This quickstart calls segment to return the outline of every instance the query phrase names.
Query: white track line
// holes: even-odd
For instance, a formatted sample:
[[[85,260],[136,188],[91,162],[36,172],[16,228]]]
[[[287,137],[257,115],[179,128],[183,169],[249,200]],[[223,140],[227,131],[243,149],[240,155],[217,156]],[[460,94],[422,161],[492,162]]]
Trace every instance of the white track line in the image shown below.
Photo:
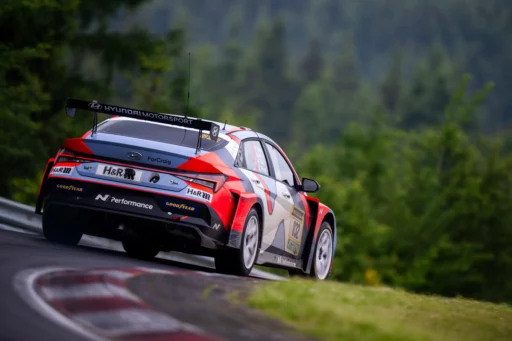
[[[69,299],[96,298],[100,298],[121,297],[138,303],[141,300],[126,289],[115,284],[98,282],[99,283],[78,284],[74,285],[56,286],[42,286],[40,289],[42,294],[46,299],[48,301]]]
[[[90,275],[98,275],[103,276],[114,279],[121,280],[125,280],[129,278],[134,276],[134,274],[129,272],[117,270],[110,270],[107,269],[103,270],[94,270],[86,272]]]
[[[67,329],[83,337],[93,341],[107,341],[107,339],[95,334],[83,327],[75,323],[49,306],[36,292],[34,288],[34,284],[36,279],[46,274],[57,271],[65,271],[71,269],[61,268],[46,268],[42,269],[29,269],[18,273],[14,278],[14,288],[25,302],[43,316],[49,319]]]
[[[199,329],[185,324],[171,317],[155,311],[134,308],[136,309],[125,309],[117,311],[111,311],[88,313],[74,314],[69,317],[79,323],[84,324],[97,329],[110,337],[114,337],[131,336],[135,334],[144,333],[172,332],[187,331],[195,333],[200,333]]]

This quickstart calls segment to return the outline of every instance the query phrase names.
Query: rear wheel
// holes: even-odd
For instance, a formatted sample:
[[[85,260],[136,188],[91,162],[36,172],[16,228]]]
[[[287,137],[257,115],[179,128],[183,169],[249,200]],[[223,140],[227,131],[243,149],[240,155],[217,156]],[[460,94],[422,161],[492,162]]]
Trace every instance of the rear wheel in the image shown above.
[[[243,276],[249,275],[256,261],[259,247],[260,235],[260,222],[257,211],[253,208],[249,213],[247,217],[242,235],[242,239],[240,249],[221,253],[215,256],[215,264],[217,271],[225,273]]]
[[[140,259],[148,260],[152,259],[157,256],[160,250],[158,248],[143,240],[137,240],[129,238],[122,241],[123,247],[127,254],[133,257]]]
[[[64,207],[60,208],[53,206],[51,206],[46,208],[43,212],[42,224],[43,234],[46,239],[50,241],[68,245],[74,245],[78,244],[83,234],[82,221],[83,221],[77,213],[77,212]]]

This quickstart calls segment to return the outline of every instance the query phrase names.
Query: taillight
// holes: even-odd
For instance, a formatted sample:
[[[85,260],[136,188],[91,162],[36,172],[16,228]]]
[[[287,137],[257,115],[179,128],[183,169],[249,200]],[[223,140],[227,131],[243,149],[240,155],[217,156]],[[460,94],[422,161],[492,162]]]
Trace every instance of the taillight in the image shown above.
[[[210,188],[216,193],[223,185],[226,181],[228,177],[222,174],[214,174],[192,173],[187,173],[185,174],[176,174],[176,178],[177,177],[183,180],[201,185]]]
[[[65,162],[82,163],[88,161],[76,157],[75,153],[71,151],[64,148],[63,148],[59,151],[59,155],[57,159],[56,163]]]

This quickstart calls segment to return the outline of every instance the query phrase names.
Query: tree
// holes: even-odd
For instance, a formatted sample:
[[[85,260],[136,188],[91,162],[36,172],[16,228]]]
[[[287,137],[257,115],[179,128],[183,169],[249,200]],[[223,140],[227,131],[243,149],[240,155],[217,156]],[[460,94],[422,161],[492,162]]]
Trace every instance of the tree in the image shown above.
[[[391,54],[388,69],[379,87],[381,100],[386,110],[397,115],[400,111],[400,107],[403,95],[403,81],[404,83],[403,74],[403,58],[400,50],[395,48]]]
[[[412,82],[407,91],[408,93],[404,104],[402,116],[402,126],[408,128],[416,128],[439,125],[442,121],[444,108],[448,105],[450,98],[450,94],[455,90],[455,81],[460,73],[451,62],[444,49],[440,46],[435,46],[430,52],[426,59],[417,65]]]
[[[324,67],[324,62],[320,42],[318,38],[311,38],[309,42],[307,51],[300,63],[298,69],[300,79],[301,77],[302,84],[306,85],[311,83],[315,81],[319,78]]]
[[[240,93],[244,94],[242,98],[244,104],[256,108],[263,113],[259,124],[264,133],[273,136],[280,142],[286,141],[288,137],[293,104],[297,94],[296,86],[288,79],[288,61],[286,53],[284,37],[284,23],[282,19],[278,19],[267,26],[263,20],[252,46],[247,52],[247,58],[241,71],[243,75],[240,86]]]
[[[17,32],[6,36],[0,43],[0,104],[0,162],[2,166],[0,173],[0,195],[12,197],[15,191],[13,184],[13,178],[34,177],[37,173],[37,167],[41,167],[41,162],[45,157],[45,140],[38,140],[48,128],[44,126],[43,113],[51,108],[53,104],[51,91],[55,89],[48,79],[62,79],[61,73],[65,68],[61,58],[66,44],[71,38],[75,28],[73,19],[77,12],[77,1],[70,1],[63,4],[50,2],[9,0],[0,7],[0,29],[4,32]]]
[[[63,115],[64,99],[73,96],[106,100],[111,96],[110,87],[116,70],[127,70],[138,66],[140,54],[152,50],[157,42],[144,31],[139,29],[124,33],[107,31],[107,19],[120,8],[124,6],[131,8],[145,2],[141,0],[89,1],[45,2],[30,0],[20,2],[8,0],[0,9],[0,28],[5,32],[17,32],[3,39],[0,46],[3,55],[0,64],[0,102],[2,106],[0,117],[3,123],[0,132],[3,165],[8,165],[2,171],[0,183],[0,195],[11,197],[17,192],[20,200],[31,202],[35,200],[34,186],[30,183],[38,183],[46,161],[62,143],[64,138],[83,132],[90,123],[90,118],[80,115],[72,121]],[[95,67],[91,68],[87,65],[91,60]]]

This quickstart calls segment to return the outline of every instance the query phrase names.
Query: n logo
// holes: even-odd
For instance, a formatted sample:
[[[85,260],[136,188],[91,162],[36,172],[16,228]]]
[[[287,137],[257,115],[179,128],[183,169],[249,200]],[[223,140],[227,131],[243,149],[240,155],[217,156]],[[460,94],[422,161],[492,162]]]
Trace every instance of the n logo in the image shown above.
[[[214,224],[212,228],[216,230],[218,230],[220,227],[220,223],[215,223],[217,224]]]
[[[95,200],[99,200],[106,201],[109,199],[110,195],[107,194],[105,195],[98,194],[95,199]]]

